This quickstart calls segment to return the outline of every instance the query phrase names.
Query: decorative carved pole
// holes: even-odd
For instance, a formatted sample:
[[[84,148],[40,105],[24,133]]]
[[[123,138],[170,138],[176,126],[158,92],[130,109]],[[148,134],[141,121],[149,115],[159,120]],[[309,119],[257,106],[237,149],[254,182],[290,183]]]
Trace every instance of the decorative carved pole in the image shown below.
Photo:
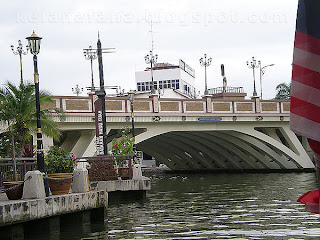
[[[99,34],[98,32],[97,51],[98,60],[99,68],[99,72],[100,86],[99,90],[96,91],[96,95],[97,95],[99,99],[97,100],[95,104],[96,108],[96,141],[97,155],[106,155],[108,154],[107,143],[107,135],[106,130],[107,128],[106,123],[105,102],[105,98],[106,94],[104,84],[103,66],[102,55],[104,53],[110,53],[114,51],[107,51],[115,48],[106,48],[102,49],[101,44],[100,37],[99,39]]]
[[[97,51],[98,59],[99,69],[100,89],[96,93],[99,98],[101,106],[102,116],[102,120],[103,128],[102,126],[103,136],[103,155],[107,155],[108,150],[107,149],[107,143],[106,124],[105,104],[105,99],[106,93],[104,87],[104,81],[103,68],[102,53],[101,42],[98,34]]]

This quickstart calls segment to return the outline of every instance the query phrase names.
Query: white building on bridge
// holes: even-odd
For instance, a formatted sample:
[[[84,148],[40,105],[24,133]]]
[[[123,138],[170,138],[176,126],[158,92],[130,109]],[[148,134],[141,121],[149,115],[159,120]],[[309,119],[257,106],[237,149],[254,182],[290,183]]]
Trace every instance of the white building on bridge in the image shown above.
[[[154,88],[156,89],[159,96],[165,98],[180,98],[193,99],[197,97],[195,86],[195,71],[188,65],[180,59],[179,65],[175,65],[168,63],[156,63],[152,70],[148,68],[143,71],[137,71],[135,75],[137,86],[137,91],[138,97],[149,97],[151,89],[152,83],[152,75],[153,73],[154,84]]]

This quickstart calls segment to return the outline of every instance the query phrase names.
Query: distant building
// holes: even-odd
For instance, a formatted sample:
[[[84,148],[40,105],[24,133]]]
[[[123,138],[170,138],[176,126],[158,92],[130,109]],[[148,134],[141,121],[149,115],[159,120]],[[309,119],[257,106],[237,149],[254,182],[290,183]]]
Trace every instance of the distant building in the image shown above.
[[[151,75],[153,71],[154,88],[156,89],[156,93],[159,94],[159,97],[168,98],[187,98],[191,99],[196,98],[195,79],[195,71],[188,65],[184,61],[180,60],[179,65],[175,65],[167,63],[156,63],[154,67],[152,72],[150,67],[143,71],[136,71],[135,76],[137,86],[137,90],[136,94],[140,97],[149,97],[151,89],[152,84]]]

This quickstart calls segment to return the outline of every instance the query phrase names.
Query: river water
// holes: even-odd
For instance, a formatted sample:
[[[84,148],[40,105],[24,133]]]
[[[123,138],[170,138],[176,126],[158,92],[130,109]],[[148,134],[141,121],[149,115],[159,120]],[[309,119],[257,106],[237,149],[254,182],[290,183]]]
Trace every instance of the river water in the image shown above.
[[[292,239],[320,239],[320,223],[318,219],[318,215],[305,212],[304,205],[297,203],[297,198],[307,191],[317,187],[316,175],[312,173],[269,173],[267,174],[187,174],[183,175],[167,174],[159,174],[150,176],[152,181],[152,190],[147,193],[147,197],[144,201],[113,205],[109,207],[107,216],[105,220],[105,230],[84,236],[82,239]]]

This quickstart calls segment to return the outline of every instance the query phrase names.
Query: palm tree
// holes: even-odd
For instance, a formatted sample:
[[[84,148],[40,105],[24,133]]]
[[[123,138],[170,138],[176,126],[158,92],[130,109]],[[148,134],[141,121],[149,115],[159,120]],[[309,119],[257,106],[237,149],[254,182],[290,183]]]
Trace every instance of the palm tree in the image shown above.
[[[16,176],[15,157],[16,153],[21,156],[23,151],[24,144],[30,144],[31,133],[36,133],[36,107],[34,89],[34,85],[29,83],[21,83],[18,87],[8,81],[3,88],[0,88],[0,122],[8,128],[4,131],[10,132],[11,142],[11,152],[13,160],[15,175]],[[42,129],[44,134],[58,140],[60,132],[55,122],[51,119],[51,115],[49,109],[41,109],[41,119]],[[40,104],[51,102],[53,101],[47,92],[40,92]],[[14,148],[15,144],[17,144],[18,148]],[[56,109],[58,113],[61,112]],[[18,136],[16,140],[14,137]]]
[[[275,99],[285,100],[289,100],[290,99],[291,91],[291,83],[289,84],[283,83],[279,83],[281,84],[278,84],[276,88],[277,92]]]

